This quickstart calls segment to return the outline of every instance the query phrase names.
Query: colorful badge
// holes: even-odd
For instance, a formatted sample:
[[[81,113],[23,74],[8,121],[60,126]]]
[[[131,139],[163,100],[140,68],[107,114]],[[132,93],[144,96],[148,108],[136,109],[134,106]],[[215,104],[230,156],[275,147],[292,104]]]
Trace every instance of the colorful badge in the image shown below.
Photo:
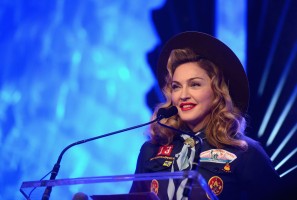
[[[150,191],[156,193],[154,194],[158,194],[159,184],[157,180],[155,179],[153,179],[151,183],[151,186]]]
[[[206,162],[221,163],[225,164],[226,163],[230,163],[236,159],[238,157],[235,154],[222,149],[212,149],[205,151],[200,154],[201,160],[201,162]]]
[[[172,163],[172,161],[165,161],[163,164],[163,166],[168,167],[170,167]]]
[[[213,192],[214,194],[218,196],[223,190],[223,181],[220,177],[216,176],[214,176],[210,178],[208,182],[208,184],[210,188]]]
[[[227,162],[224,167],[223,170],[223,171],[227,172],[231,172],[231,168],[229,163]]]
[[[158,152],[157,155],[158,156],[162,155],[165,156],[170,156],[171,153],[173,148],[173,145],[167,145],[169,146],[165,145],[167,146],[162,146],[160,147]]]

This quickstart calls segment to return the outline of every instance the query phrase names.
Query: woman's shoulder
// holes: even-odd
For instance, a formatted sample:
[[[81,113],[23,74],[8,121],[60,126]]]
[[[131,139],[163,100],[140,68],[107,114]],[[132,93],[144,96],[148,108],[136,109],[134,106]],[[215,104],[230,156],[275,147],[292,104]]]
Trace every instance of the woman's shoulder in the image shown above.
[[[151,154],[155,152],[159,147],[159,145],[158,144],[154,144],[151,140],[148,140],[144,142],[141,147],[140,150],[141,153]]]
[[[244,153],[246,156],[251,157],[256,160],[258,158],[265,158],[265,160],[267,160],[269,159],[267,154],[265,150],[264,149],[263,145],[258,141],[248,136],[244,135],[243,135],[241,139],[245,141],[247,144],[247,148],[245,152],[244,150]]]
[[[157,146],[158,145],[154,143],[150,140],[146,140],[148,141],[145,141],[142,145],[141,149],[146,148],[153,148]]]
[[[156,142],[151,141],[153,140],[148,140],[143,143],[141,149],[141,151],[149,149],[159,149],[161,147],[173,145],[174,146],[178,146],[181,142],[183,145],[184,141],[180,136],[176,136],[178,137],[174,137],[173,141],[169,144],[163,144]]]
[[[261,150],[263,148],[261,143],[258,141],[246,135],[242,135],[241,139],[245,141],[247,143],[249,151],[250,150]]]

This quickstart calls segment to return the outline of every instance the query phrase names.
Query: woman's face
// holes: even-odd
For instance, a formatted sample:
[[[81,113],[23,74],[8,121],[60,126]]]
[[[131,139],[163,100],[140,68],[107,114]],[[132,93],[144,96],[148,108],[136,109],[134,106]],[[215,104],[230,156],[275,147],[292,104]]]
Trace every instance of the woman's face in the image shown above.
[[[214,97],[213,91],[211,87],[211,80],[204,69],[200,68],[198,64],[193,62],[189,62],[181,65],[177,67],[173,75],[172,84],[172,100],[173,104],[178,108],[178,113],[182,121],[183,121],[194,131],[198,131],[203,128],[208,119]]]

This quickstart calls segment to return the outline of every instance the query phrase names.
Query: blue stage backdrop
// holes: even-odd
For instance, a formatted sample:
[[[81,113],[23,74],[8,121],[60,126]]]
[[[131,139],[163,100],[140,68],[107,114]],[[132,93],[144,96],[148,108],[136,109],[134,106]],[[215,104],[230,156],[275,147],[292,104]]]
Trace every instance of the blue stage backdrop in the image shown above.
[[[45,1],[31,0],[1,0],[0,5],[0,153],[1,157],[0,168],[0,200],[24,199],[19,190],[22,182],[39,180],[51,171],[61,152],[66,146],[74,142],[108,133],[150,121],[152,107],[148,108],[146,100],[147,93],[157,83],[147,60],[147,54],[161,43],[151,16],[152,11],[160,8],[165,4],[165,0],[134,1],[116,0],[49,0]],[[130,131],[73,147],[64,154],[57,179],[128,174],[134,173],[137,156],[142,144],[146,139],[147,126],[136,130]],[[246,18],[246,0],[215,0],[215,35],[229,45],[237,54],[245,66]],[[89,194],[106,194],[127,193],[131,185],[131,182],[112,184],[77,185],[70,187],[54,187],[50,199],[71,199],[76,192],[83,192]],[[30,194],[31,199],[40,199],[45,188],[38,188]],[[27,195],[33,190],[29,189]]]
[[[23,181],[39,180],[52,169],[64,147],[76,141],[96,136],[150,121],[151,111],[147,106],[145,97],[147,92],[155,83],[155,79],[146,59],[146,54],[158,44],[159,40],[150,17],[151,9],[157,9],[164,4],[164,0],[136,1],[115,0],[110,1],[74,0],[53,0],[44,1],[32,0],[28,1],[2,0],[0,4],[0,118],[1,122],[0,137],[1,158],[0,167],[0,199],[23,199],[19,189]],[[129,174],[134,173],[137,156],[140,148],[145,139],[146,127],[73,147],[64,154],[57,179],[94,176]],[[130,184],[117,184],[117,188],[109,184],[95,185],[92,189],[79,185],[69,188],[54,188],[51,195],[51,199],[71,199],[73,194],[80,191],[91,194],[114,193],[127,193]],[[32,194],[32,199],[37,198],[44,190],[35,190]],[[49,176],[44,179],[49,180]]]

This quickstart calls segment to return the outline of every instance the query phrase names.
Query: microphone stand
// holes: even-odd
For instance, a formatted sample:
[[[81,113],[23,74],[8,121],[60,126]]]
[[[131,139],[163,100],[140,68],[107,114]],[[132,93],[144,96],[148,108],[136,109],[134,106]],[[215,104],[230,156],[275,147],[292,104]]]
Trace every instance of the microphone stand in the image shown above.
[[[162,126],[177,132],[179,135],[184,134],[189,135],[189,136],[198,140],[200,145],[199,146],[197,150],[197,154],[194,158],[191,171],[192,170],[195,171],[198,171],[198,167],[200,163],[200,156],[203,143],[202,139],[198,136],[192,133],[185,132],[170,126],[167,126],[167,125],[160,122],[161,118],[157,123]],[[185,186],[183,193],[183,198],[181,199],[188,199],[192,190],[192,186],[194,178],[189,178]],[[213,194],[213,192],[206,186],[207,184],[204,179],[203,181],[203,185],[202,186],[204,190],[206,190],[207,193],[212,200],[217,200],[217,196]]]
[[[102,135],[79,141],[73,143],[64,148],[60,154],[56,163],[53,168],[51,172],[50,180],[55,180],[56,177],[59,171],[61,161],[64,154],[67,150],[74,146],[81,144],[98,139],[113,135],[119,133],[134,129],[142,127],[148,125],[157,121],[159,121],[163,118],[165,118],[162,116],[158,116],[156,119],[149,122],[131,127],[116,131]],[[43,194],[42,199],[43,200],[47,200],[51,197],[50,196],[52,190],[52,186],[47,186]]]

